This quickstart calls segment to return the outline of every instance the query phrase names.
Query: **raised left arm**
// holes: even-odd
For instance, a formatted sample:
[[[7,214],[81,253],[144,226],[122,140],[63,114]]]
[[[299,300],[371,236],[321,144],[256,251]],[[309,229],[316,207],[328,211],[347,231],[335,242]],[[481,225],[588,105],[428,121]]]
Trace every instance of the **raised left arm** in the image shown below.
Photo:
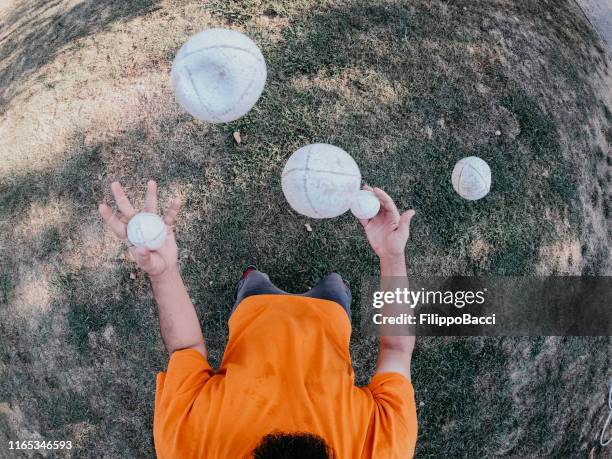
[[[192,348],[198,351],[206,358],[207,354],[202,333],[197,315],[180,275],[178,264],[178,251],[174,234],[173,225],[181,205],[180,200],[176,197],[166,209],[164,220],[167,230],[167,236],[163,246],[153,251],[143,247],[130,247],[130,251],[140,267],[149,275],[158,309],[161,333],[165,346],[170,354],[181,349]],[[137,214],[119,183],[115,182],[110,186],[120,211],[120,215],[115,215],[106,203],[99,204],[99,212],[109,228],[121,241],[127,241],[127,222]],[[148,181],[144,212],[157,213],[157,184],[153,181]]]

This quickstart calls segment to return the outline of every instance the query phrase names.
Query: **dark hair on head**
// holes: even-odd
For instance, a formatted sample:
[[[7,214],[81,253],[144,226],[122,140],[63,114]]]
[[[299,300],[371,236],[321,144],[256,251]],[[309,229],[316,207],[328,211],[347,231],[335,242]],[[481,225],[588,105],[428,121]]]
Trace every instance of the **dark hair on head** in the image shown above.
[[[253,452],[253,459],[334,459],[333,451],[323,438],[313,434],[302,432],[289,433],[277,432],[273,432],[263,437],[261,441]]]

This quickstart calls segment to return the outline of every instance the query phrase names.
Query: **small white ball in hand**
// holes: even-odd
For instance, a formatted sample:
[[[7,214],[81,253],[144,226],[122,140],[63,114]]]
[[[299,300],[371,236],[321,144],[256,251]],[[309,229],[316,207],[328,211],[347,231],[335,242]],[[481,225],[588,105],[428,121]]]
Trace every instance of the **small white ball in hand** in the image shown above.
[[[136,247],[145,247],[151,250],[156,250],[163,246],[167,235],[167,228],[162,218],[156,214],[142,211],[129,220],[127,227],[127,236],[129,241]]]
[[[359,219],[369,219],[375,217],[378,213],[380,209],[380,202],[377,196],[372,192],[368,190],[359,190],[354,195],[352,200],[351,209],[352,214]]]

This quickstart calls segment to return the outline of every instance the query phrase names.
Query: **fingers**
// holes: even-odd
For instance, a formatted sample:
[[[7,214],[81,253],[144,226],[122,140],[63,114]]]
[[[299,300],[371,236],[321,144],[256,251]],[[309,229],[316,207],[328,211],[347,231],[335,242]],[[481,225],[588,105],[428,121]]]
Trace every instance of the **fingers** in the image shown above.
[[[119,211],[115,215],[118,220],[123,223],[127,225],[127,224],[129,221],[129,219]]]
[[[171,201],[166,210],[164,214],[164,221],[167,226],[170,227],[174,224],[176,217],[180,210],[181,206],[181,201],[178,196]]]
[[[376,187],[372,190],[374,194],[378,197],[381,202],[381,207],[393,217],[394,219],[399,220],[400,216],[399,212],[392,198],[385,192],[381,189]]]
[[[151,180],[147,182],[147,189],[145,199],[144,212],[157,213],[157,185],[155,181]]]
[[[121,221],[112,211],[109,206],[102,202],[99,206],[99,212],[102,218],[113,233],[119,238],[123,240],[127,238],[126,224]]]
[[[112,211],[106,204],[101,204],[99,208],[100,214],[114,234],[123,239],[127,238],[127,222],[137,213],[127,197],[121,185],[117,182],[111,183],[111,189],[115,198],[119,211],[116,215]],[[151,179],[147,184],[147,189],[145,199],[144,211],[153,213],[157,213],[157,207],[158,203],[157,194],[157,183]],[[180,211],[181,203],[180,198],[175,198],[169,205],[164,215],[164,222],[168,227],[170,233],[177,215]]]
[[[411,221],[414,216],[416,212],[413,210],[408,210],[402,214],[400,218],[400,222],[397,230],[403,238],[408,239],[410,231],[410,227]]]
[[[118,181],[111,184],[111,189],[117,205],[122,213],[128,220],[132,218],[136,213],[134,209],[121,186]]]

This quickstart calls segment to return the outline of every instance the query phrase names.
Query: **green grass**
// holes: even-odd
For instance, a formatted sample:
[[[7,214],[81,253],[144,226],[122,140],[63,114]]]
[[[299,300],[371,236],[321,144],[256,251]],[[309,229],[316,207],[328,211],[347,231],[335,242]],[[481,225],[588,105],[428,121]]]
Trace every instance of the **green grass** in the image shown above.
[[[211,25],[242,27],[261,45],[270,72],[264,94],[250,114],[230,124],[209,126],[166,108],[143,120],[133,108],[119,132],[83,132],[77,126],[51,166],[18,170],[0,176],[0,401],[20,408],[29,426],[47,439],[78,438],[74,457],[152,457],[152,422],[155,373],[167,364],[148,281],[115,249],[109,250],[95,210],[100,199],[110,200],[109,184],[117,178],[140,203],[147,178],[158,180],[164,203],[176,189],[184,194],[184,213],[177,226],[183,276],[198,310],[213,366],[220,363],[227,338],[227,322],[236,280],[247,263],[259,266],[284,290],[304,291],[329,271],[337,271],[352,283],[357,322],[362,280],[377,273],[377,261],[355,220],[348,214],[333,220],[314,221],[295,214],[286,204],[278,181],[285,161],[296,148],[312,142],[328,142],[348,150],[360,165],[364,182],[387,189],[402,209],[417,209],[408,250],[411,274],[532,275],[542,263],[557,269],[554,260],[542,259],[544,246],[577,238],[582,249],[584,274],[601,274],[605,268],[607,246],[590,241],[595,229],[581,200],[581,186],[596,210],[609,220],[609,152],[599,149],[584,128],[595,113],[610,123],[610,112],[589,78],[606,60],[589,28],[568,2],[517,2],[510,5],[487,2],[302,2],[271,1],[139,2],[135,7],[109,5],[112,14],[92,30],[97,43],[84,41],[86,30],[77,30],[40,62],[40,79],[51,78],[43,64],[51,58],[80,62],[72,92],[47,86],[70,100],[89,79],[115,83],[120,93],[144,76],[111,78],[115,64],[127,67],[141,47],[150,71],[166,72],[175,50],[190,35],[184,21],[195,30]],[[517,457],[585,455],[593,446],[599,417],[589,411],[610,372],[609,339],[428,338],[420,340],[413,361],[420,427],[417,454],[423,457]],[[483,200],[466,203],[450,187],[450,173],[456,161],[473,154],[489,162],[493,176],[492,192]],[[350,343],[357,383],[366,384],[374,369],[376,343],[356,330]],[[42,311],[24,306],[24,276],[30,273],[49,278],[49,307]],[[32,209],[65,208],[64,218],[23,231]],[[20,427],[0,412],[0,429],[14,438]],[[78,11],[93,15],[79,25],[96,23],[99,11],[90,6]],[[35,83],[25,72],[20,80],[19,95]],[[125,16],[112,39],[101,33]],[[144,88],[145,97],[159,98],[158,88]],[[235,146],[231,133],[240,130],[244,143]],[[23,37],[36,36],[36,25],[30,25]],[[584,170],[599,179],[582,183]],[[10,47],[32,48],[11,40]],[[154,32],[139,31],[150,22]],[[143,21],[130,28],[131,17]],[[500,37],[513,44],[503,48]]]
[[[435,375],[443,387],[443,391],[432,391],[428,384],[416,383],[417,401],[421,417],[428,420],[435,429],[427,429],[420,435],[419,440],[431,446],[433,451],[445,450],[445,445],[452,444],[455,451],[478,451],[482,454],[500,434],[512,428],[512,418],[506,414],[512,409],[512,401],[508,392],[492,392],[490,388],[508,386],[508,374],[499,371],[499,367],[507,364],[507,357],[501,349],[499,338],[467,341],[456,340],[448,342],[436,343],[437,351],[421,354],[421,358],[415,364],[415,372]],[[478,390],[479,379],[486,381],[486,386]],[[479,424],[463,421],[480,418]],[[424,451],[426,457],[437,457]],[[462,362],[461,367],[453,363],[458,361]]]

